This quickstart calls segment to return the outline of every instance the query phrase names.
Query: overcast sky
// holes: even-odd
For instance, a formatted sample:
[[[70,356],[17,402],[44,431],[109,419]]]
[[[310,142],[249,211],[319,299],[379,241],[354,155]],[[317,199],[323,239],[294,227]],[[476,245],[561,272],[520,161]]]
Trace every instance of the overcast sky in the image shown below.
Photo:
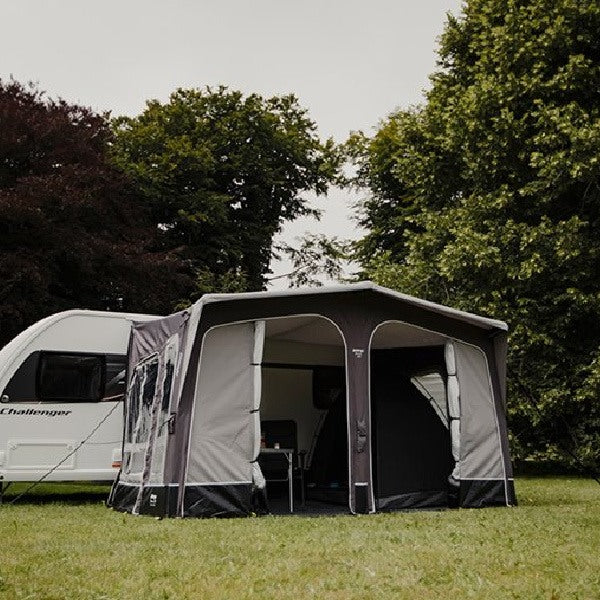
[[[35,81],[50,94],[103,111],[109,110],[114,114],[136,115],[143,109],[146,98],[165,100],[174,88],[224,84],[248,93],[256,92],[266,96],[294,92],[318,125],[321,136],[343,141],[351,130],[373,131],[379,121],[395,109],[419,103],[435,65],[437,41],[448,11],[458,15],[461,3],[457,0],[295,0],[104,0],[98,3],[85,0],[0,0],[0,77]],[[334,189],[327,198],[311,201],[326,212],[320,223],[302,221],[287,225],[282,236],[288,241],[308,230],[347,238],[358,235],[350,218],[352,196]],[[287,265],[274,265],[275,272],[282,272]]]

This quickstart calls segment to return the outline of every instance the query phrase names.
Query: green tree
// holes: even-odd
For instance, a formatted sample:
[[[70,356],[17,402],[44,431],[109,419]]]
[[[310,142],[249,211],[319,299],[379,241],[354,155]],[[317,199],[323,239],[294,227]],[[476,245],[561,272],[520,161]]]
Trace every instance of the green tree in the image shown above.
[[[106,160],[107,149],[113,137],[107,120],[89,109],[49,98],[34,86],[28,86],[12,80],[0,81],[0,281],[0,345],[4,344],[25,327],[51,313],[75,307],[105,310],[109,308],[140,312],[165,313],[171,310],[175,300],[190,288],[191,275],[179,259],[159,250],[158,232],[130,182]]]
[[[368,231],[356,248],[366,276],[392,287],[460,308],[505,319],[510,325],[509,417],[514,435],[513,443],[516,456],[556,456],[565,446],[592,467],[600,457],[600,40],[600,4],[592,0],[468,0],[460,18],[449,17],[439,47],[439,68],[431,77],[432,85],[423,106],[391,115],[372,138],[357,133],[348,143],[348,151],[358,167],[354,183],[369,191],[359,216]]]
[[[301,194],[308,191],[324,193],[336,170],[335,151],[332,142],[321,143],[316,133],[316,127],[292,95],[265,99],[255,94],[247,95],[220,87],[216,89],[175,91],[168,102],[149,101],[143,113],[134,118],[119,118],[114,123],[116,138],[113,153],[115,163],[136,180],[152,208],[154,221],[165,231],[164,243],[198,270],[198,291],[208,291],[207,287],[224,285],[257,290],[263,288],[273,254],[272,240],[283,224],[302,215],[315,214]]]

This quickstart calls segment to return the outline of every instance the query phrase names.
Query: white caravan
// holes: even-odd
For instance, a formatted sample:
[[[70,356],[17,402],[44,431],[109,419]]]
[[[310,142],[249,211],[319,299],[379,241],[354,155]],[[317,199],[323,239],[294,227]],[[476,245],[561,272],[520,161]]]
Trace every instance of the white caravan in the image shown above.
[[[155,316],[80,310],[72,310],[52,315],[34,324],[16,337],[0,351],[0,482],[23,481],[36,481],[55,468],[44,480],[49,481],[112,481],[117,474],[121,458],[123,412],[121,405],[124,393],[126,358],[132,322],[152,320]],[[74,451],[102,420],[101,424],[80,448]]]

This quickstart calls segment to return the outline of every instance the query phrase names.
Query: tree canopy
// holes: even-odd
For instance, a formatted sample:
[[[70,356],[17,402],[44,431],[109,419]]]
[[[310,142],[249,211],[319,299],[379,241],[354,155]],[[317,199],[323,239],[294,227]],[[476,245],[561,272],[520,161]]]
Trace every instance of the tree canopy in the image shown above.
[[[316,132],[316,126],[293,95],[265,98],[255,94],[245,96],[240,92],[221,87],[217,89],[180,89],[174,92],[167,103],[149,101],[143,113],[134,118],[124,117],[114,120],[115,142],[112,153],[115,164],[137,182],[151,208],[154,220],[165,232],[164,243],[174,252],[191,263],[198,272],[198,289],[263,289],[273,253],[272,240],[284,222],[313,212],[301,194],[310,191],[324,193],[336,170],[336,154],[332,142],[321,143]]]
[[[138,117],[110,119],[87,108],[48,98],[35,86],[0,80],[0,271],[4,284],[0,297],[1,344],[29,324],[50,313],[74,307],[167,313],[209,291],[238,291],[263,288],[275,250],[272,240],[284,222],[313,212],[301,194],[305,192],[323,193],[336,173],[339,154],[331,141],[320,143],[315,125],[293,95],[266,99],[226,89],[176,90],[165,105],[152,100]]]
[[[433,75],[424,105],[390,115],[372,138],[356,133],[348,143],[348,151],[358,167],[354,183],[369,191],[360,212],[361,223],[369,231],[356,247],[365,275],[391,287],[459,308],[505,319],[510,325],[509,413],[516,456],[556,456],[562,445],[592,466],[600,458],[600,178],[600,6],[597,2],[572,0],[468,0],[460,17],[449,17],[439,47],[439,68]]]
[[[9,80],[0,82],[0,278],[2,282],[0,293],[0,344],[4,343],[29,324],[51,313],[75,307],[96,309],[117,308],[139,312],[163,313],[172,310],[172,296],[185,293],[191,279],[180,262],[157,250],[156,230],[131,184],[106,159],[106,150],[113,137],[106,119],[86,108],[49,99],[35,87]]]

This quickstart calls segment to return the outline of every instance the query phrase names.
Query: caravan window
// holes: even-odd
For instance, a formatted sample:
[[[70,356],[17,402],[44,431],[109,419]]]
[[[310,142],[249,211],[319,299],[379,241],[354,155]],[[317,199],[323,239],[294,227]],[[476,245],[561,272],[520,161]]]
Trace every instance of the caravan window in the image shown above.
[[[2,393],[3,402],[37,402],[36,385],[36,376],[38,369],[40,355],[39,351],[30,354],[21,364],[11,379]]]
[[[105,380],[105,359],[103,355],[62,354],[57,353],[42,353],[38,370],[37,384],[38,398],[43,401],[81,401],[94,402],[102,399]]]
[[[64,353],[36,351],[29,355],[17,370],[2,393],[4,402],[89,402],[122,400],[125,392],[125,371],[127,363],[127,356],[118,354]]]
[[[113,400],[122,400],[125,394],[126,388],[126,379],[127,357],[123,355],[105,355],[106,367],[106,383],[103,398],[104,401]]]

